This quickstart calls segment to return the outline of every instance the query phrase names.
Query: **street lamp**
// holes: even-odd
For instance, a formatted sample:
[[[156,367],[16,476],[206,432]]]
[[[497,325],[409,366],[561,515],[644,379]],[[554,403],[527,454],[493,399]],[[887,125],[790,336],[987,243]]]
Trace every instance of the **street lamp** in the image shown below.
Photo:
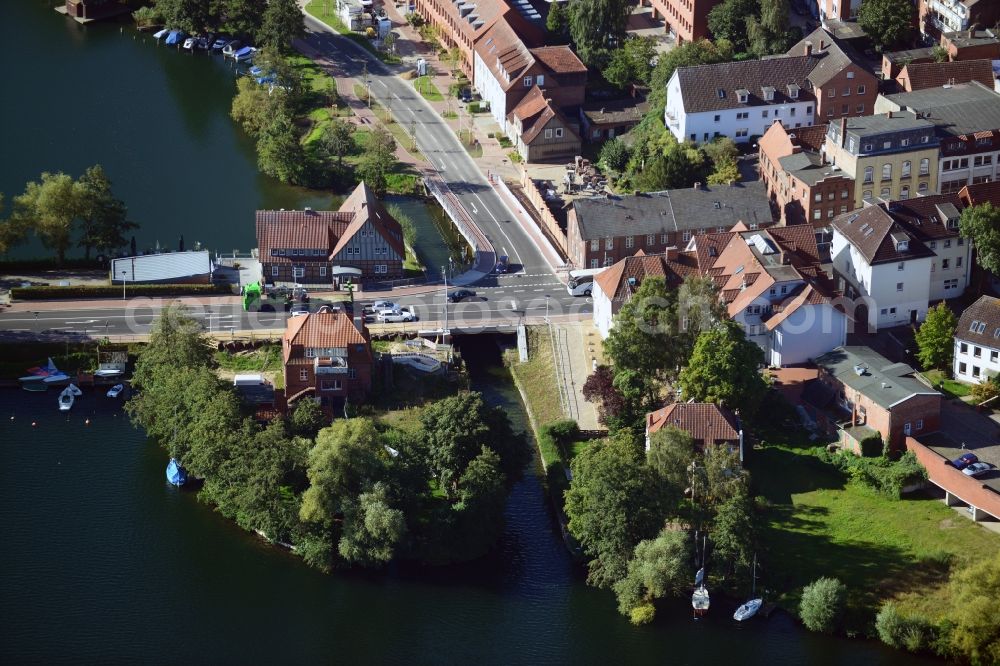
[[[126,299],[126,280],[127,272],[126,270],[122,270],[123,290],[123,301],[127,300]]]
[[[447,336],[448,328],[448,302],[447,271],[443,265],[441,269],[444,282],[444,321],[443,334]]]

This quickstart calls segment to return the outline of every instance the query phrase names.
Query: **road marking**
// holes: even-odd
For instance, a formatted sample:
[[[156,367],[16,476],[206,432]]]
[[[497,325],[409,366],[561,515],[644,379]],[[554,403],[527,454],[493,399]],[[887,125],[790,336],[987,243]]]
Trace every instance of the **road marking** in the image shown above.
[[[385,82],[380,79],[377,79],[377,82],[383,86],[384,88],[388,89],[388,87],[385,83]]]
[[[474,203],[470,202],[470,204],[472,208],[474,213],[478,214],[479,212]]]

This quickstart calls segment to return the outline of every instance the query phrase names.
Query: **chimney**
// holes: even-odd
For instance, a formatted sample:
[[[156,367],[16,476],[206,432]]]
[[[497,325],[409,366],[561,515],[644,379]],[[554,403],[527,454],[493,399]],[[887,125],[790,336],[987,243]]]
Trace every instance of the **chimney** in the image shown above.
[[[840,117],[840,147],[844,147],[846,140],[846,127],[847,121],[846,117]]]
[[[813,51],[813,45],[812,41],[804,41],[804,56],[810,56]]]
[[[823,51],[824,50],[826,46],[825,44],[825,40],[821,39],[820,38],[819,45],[819,51]]]

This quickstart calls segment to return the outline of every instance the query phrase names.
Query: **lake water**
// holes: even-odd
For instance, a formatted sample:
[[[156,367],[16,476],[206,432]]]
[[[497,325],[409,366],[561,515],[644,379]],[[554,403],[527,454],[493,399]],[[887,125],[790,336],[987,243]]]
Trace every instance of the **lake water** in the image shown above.
[[[254,144],[229,118],[236,74],[231,61],[201,53],[192,54],[157,44],[150,34],[136,33],[128,20],[82,26],[53,12],[56,0],[17,0],[4,4],[4,18],[0,23],[0,62],[6,63],[3,102],[0,106],[0,188],[8,202],[44,171],[63,171],[77,178],[91,164],[101,163],[112,180],[115,193],[128,204],[130,217],[141,225],[135,233],[139,249],[176,249],[182,234],[189,250],[199,241],[203,247],[223,253],[255,247],[254,212],[258,209],[302,208],[327,209],[340,205],[341,195],[288,186],[257,172]],[[440,265],[440,236],[419,211],[411,215],[419,227],[416,251],[425,264]],[[34,257],[50,254],[34,241],[13,251],[12,257]]]
[[[37,394],[3,388],[0,392],[0,663],[68,662],[219,663],[314,662],[479,663],[860,664],[915,663],[914,659],[871,642],[849,641],[805,633],[783,614],[734,628],[723,611],[695,624],[684,600],[663,606],[654,625],[636,629],[617,613],[612,594],[587,587],[564,548],[534,469],[512,490],[503,539],[493,555],[471,565],[436,569],[397,565],[384,572],[321,574],[218,516],[193,495],[165,484],[165,454],[128,423],[118,403],[89,391],[67,416],[56,411],[56,392]],[[252,247],[255,208],[329,207],[333,197],[282,186],[256,173],[253,148],[228,119],[233,74],[221,61],[178,53],[112,24],[82,28],[51,11],[56,0],[18,0],[5,4],[0,39],[6,78],[0,113],[0,190],[12,196],[44,169],[78,174],[93,162],[103,163],[138,222],[140,246],[174,246],[179,235],[217,250]],[[504,405],[519,428],[527,428],[522,408],[488,338],[464,344],[476,385],[495,403]],[[441,255],[426,256],[429,266],[441,264]]]
[[[58,413],[55,391],[39,394],[0,389],[0,505],[3,511],[0,580],[0,663],[75,661],[179,663],[337,662],[342,663],[484,663],[857,664],[914,663],[913,659],[872,642],[842,640],[803,632],[783,613],[736,628],[722,610],[705,621],[693,623],[686,601],[664,605],[653,625],[636,629],[617,613],[612,594],[587,587],[560,540],[538,477],[532,469],[510,494],[505,532],[495,554],[471,565],[434,569],[400,565],[376,573],[319,573],[218,516],[193,494],[165,484],[165,453],[128,424],[118,403],[89,390],[68,415]],[[475,385],[495,404],[504,405],[518,428],[526,427],[523,411],[490,339],[464,343],[464,357],[482,361],[471,366]]]

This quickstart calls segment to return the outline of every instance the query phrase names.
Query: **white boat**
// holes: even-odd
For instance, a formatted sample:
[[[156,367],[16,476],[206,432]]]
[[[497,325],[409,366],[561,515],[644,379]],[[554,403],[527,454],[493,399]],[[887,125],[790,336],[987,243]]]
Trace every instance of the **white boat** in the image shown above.
[[[59,411],[68,411],[72,408],[77,396],[82,395],[82,391],[74,385],[70,383],[60,394],[58,398]]]
[[[49,384],[56,384],[68,381],[70,379],[69,375],[62,372],[58,372],[48,376],[43,379],[44,383]]]
[[[109,389],[106,395],[110,398],[117,398],[123,392],[124,388],[124,384],[116,384]]]
[[[734,620],[742,622],[743,621],[751,618],[758,612],[762,605],[762,599],[758,598],[748,601],[739,607],[735,612],[733,616]]]
[[[192,37],[188,37],[184,42],[182,46],[183,50],[189,50],[189,51],[193,50],[196,42],[196,39]]]
[[[153,34],[154,39],[158,41],[166,37],[171,31],[167,28],[163,28]]]
[[[123,374],[125,371],[118,369],[99,369],[94,373],[96,377],[103,377],[108,378],[113,377],[117,377]]]
[[[692,598],[692,606],[696,613],[696,615],[703,615],[709,610],[710,604],[710,597],[708,589],[705,585],[701,585],[695,589]]]

